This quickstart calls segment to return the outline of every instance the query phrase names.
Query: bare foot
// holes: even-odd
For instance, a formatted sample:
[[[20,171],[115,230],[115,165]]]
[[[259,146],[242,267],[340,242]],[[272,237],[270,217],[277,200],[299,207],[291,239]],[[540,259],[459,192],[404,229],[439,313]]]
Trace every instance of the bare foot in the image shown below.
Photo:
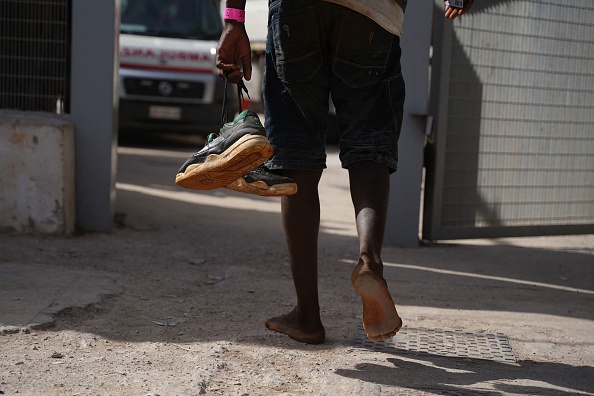
[[[361,261],[353,271],[352,276],[352,283],[357,293],[361,296],[363,304],[363,325],[369,339],[374,342],[387,338],[393,337],[402,326],[402,321],[398,314],[384,278],[374,272]]]
[[[325,330],[321,322],[313,325],[306,325],[299,322],[296,316],[295,309],[289,313],[281,316],[269,319],[265,322],[265,326],[269,329],[287,335],[297,341],[309,344],[319,344],[323,342],[325,338]]]

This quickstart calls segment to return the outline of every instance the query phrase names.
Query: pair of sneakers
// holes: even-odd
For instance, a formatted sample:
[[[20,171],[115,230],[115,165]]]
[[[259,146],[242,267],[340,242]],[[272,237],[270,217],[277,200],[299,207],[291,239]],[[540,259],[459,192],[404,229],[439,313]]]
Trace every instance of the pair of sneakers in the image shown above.
[[[225,188],[249,194],[264,196],[278,196],[291,195],[297,193],[297,185],[292,179],[272,173],[262,164],[273,156],[273,149],[268,140],[264,129],[257,114],[249,109],[241,113],[234,121],[224,124],[218,134],[210,134],[204,147],[185,161],[176,175],[176,184],[185,188],[197,190],[209,190],[219,188]]]

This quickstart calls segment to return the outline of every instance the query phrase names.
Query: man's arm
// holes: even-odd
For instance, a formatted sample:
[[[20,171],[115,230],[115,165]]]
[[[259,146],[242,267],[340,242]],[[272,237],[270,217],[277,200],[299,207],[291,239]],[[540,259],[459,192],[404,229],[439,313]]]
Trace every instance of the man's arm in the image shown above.
[[[474,2],[474,0],[464,0],[464,4],[463,8],[451,7],[453,6],[446,5],[445,10],[445,17],[452,20],[464,14],[470,9]],[[444,0],[445,4],[446,0]]]
[[[252,72],[251,61],[251,49],[249,39],[246,32],[244,23],[233,19],[224,19],[224,28],[217,48],[216,65],[219,70],[219,77],[226,77],[229,82],[234,83],[239,83],[244,78],[250,81]],[[226,8],[244,10],[245,6],[246,0],[226,0]]]

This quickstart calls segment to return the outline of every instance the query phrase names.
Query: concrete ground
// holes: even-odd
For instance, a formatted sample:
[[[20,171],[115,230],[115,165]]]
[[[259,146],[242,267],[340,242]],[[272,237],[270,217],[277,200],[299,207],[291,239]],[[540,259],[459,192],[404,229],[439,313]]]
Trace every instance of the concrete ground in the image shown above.
[[[418,248],[385,247],[385,275],[405,325],[391,342],[368,346],[360,337],[360,305],[349,284],[350,271],[358,254],[346,172],[339,168],[335,151],[329,156],[329,168],[322,178],[321,199],[323,218],[320,233],[320,288],[323,319],[327,329],[327,342],[320,347],[305,346],[262,328],[263,319],[290,309],[294,300],[281,231],[278,199],[247,196],[224,190],[194,192],[173,186],[173,176],[189,149],[119,148],[117,211],[118,226],[111,235],[79,235],[69,238],[0,234],[0,394],[77,394],[380,395],[594,395],[594,235],[565,236],[441,242]],[[135,368],[140,359],[131,355],[151,356],[151,365]]]

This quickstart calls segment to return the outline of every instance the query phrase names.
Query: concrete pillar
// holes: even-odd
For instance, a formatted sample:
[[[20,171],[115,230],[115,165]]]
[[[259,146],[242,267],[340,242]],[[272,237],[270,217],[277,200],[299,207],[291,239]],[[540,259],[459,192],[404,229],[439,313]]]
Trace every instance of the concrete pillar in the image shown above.
[[[75,129],[76,165],[76,209],[77,227],[82,230],[100,232],[109,232],[112,228],[115,200],[115,192],[118,100],[117,91],[119,32],[119,0],[90,1],[86,0],[72,0],[72,36],[71,97],[70,116]]]
[[[397,172],[392,175],[388,217],[386,232],[385,243],[389,245],[408,246],[419,246],[419,223],[422,179],[423,169],[423,154],[428,114],[428,89],[429,63],[433,9],[433,1],[415,1],[409,3],[405,14],[404,33],[401,41],[403,74],[406,85],[406,98],[402,131],[399,142],[399,160]]]

